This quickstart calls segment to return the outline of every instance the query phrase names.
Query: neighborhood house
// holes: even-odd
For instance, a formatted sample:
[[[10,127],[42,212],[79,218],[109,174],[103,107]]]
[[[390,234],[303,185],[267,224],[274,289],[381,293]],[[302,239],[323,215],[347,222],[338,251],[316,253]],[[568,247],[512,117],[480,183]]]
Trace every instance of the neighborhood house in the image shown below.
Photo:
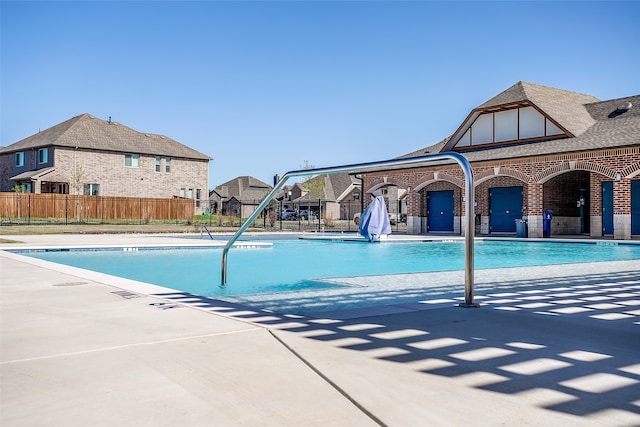
[[[82,114],[1,149],[0,154],[0,191],[5,192],[18,190],[30,193],[48,193],[149,198],[171,198],[176,197],[194,199],[197,211],[201,211],[208,196],[208,178],[210,157],[165,136],[139,132],[109,119],[105,121],[88,114]]]

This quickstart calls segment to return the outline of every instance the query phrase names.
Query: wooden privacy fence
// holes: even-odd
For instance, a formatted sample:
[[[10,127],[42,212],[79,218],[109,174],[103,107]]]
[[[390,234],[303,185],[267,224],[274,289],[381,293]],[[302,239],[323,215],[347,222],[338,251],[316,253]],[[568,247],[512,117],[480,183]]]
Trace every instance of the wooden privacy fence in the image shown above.
[[[140,223],[161,222],[192,223],[194,219],[195,208],[194,199],[180,198],[165,199],[161,198],[145,198],[49,194],[19,193],[0,193],[0,216],[2,223]]]

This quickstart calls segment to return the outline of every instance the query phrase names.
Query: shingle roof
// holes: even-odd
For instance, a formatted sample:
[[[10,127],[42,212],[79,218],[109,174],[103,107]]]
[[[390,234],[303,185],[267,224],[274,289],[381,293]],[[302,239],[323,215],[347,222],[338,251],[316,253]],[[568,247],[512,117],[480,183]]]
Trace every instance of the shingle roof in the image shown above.
[[[400,158],[409,158],[421,156],[429,154],[433,154],[441,152],[446,143],[450,138],[446,138],[441,141],[433,145],[425,147],[407,154],[397,157]]]
[[[55,167],[46,167],[41,169],[28,171],[9,178],[9,180],[14,181],[27,180],[41,177],[55,170]]]
[[[321,198],[324,200],[337,201],[351,185],[358,185],[359,181],[353,176],[347,173],[337,173],[333,174],[317,175],[310,180],[313,181],[322,180],[322,186],[323,194]],[[297,201],[312,200],[317,200],[318,196],[307,193],[303,196],[295,200]]]
[[[640,145],[640,95],[636,95],[612,100],[600,101],[592,96],[520,82],[474,109],[475,111],[525,100],[531,101],[543,111],[576,136],[544,141],[484,147],[480,149],[471,149],[461,152],[469,161],[482,161],[562,153]],[[414,157],[432,153],[439,149],[446,150],[446,139],[438,143],[404,155],[399,158]],[[632,107],[626,112],[617,111],[618,106],[631,102]]]
[[[214,191],[220,195],[224,199],[236,198],[239,202],[250,202],[262,200],[271,189],[269,185],[251,176],[240,176],[224,183],[216,187]]]
[[[476,110],[483,110],[490,107],[524,101],[529,101],[538,107],[559,124],[575,136],[579,135],[596,122],[586,110],[585,105],[600,101],[592,96],[530,83],[520,81],[513,86],[480,105]]]
[[[359,185],[359,181],[354,176],[347,173],[337,173],[335,174],[328,175],[328,179],[330,183],[333,192],[334,200],[338,200],[348,189],[354,185]]]
[[[117,122],[102,120],[85,113],[70,119],[1,149],[3,153],[19,151],[27,149],[51,146],[78,147],[84,149],[158,155],[189,159],[208,160],[212,158],[168,137],[161,135],[138,132]]]

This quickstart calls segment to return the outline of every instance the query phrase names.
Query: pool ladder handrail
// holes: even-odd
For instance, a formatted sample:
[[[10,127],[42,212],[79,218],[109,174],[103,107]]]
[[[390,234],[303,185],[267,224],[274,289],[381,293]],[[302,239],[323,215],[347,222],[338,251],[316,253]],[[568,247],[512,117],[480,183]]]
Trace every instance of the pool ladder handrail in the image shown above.
[[[201,227],[200,234],[202,237],[202,231],[205,230],[211,239],[212,240],[214,240],[214,238],[211,233],[208,229],[206,225],[204,223]]]
[[[460,165],[465,175],[465,228],[465,301],[458,306],[465,307],[478,307],[473,298],[474,284],[474,247],[475,225],[474,204],[475,199],[473,183],[474,179],[471,165],[465,157],[455,151],[439,153],[415,157],[330,167],[290,171],[284,174],[271,191],[265,197],[260,204],[228,242],[223,249],[222,256],[222,272],[221,285],[227,285],[227,258],[228,252],[235,242],[262,212],[283,187],[289,178],[316,175],[322,175],[340,173],[363,173],[395,170],[421,167],[437,161],[452,160]]]

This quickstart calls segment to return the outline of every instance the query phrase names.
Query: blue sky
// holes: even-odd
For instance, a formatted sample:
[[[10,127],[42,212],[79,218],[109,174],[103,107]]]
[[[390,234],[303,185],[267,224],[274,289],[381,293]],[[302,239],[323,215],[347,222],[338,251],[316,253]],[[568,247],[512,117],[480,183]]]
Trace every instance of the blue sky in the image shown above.
[[[640,3],[635,1],[403,2],[212,1],[16,2],[1,0],[1,145],[6,146],[82,113],[116,121],[141,132],[164,134],[214,158],[210,166],[210,188],[241,175],[250,175],[271,184],[273,175],[300,168],[305,162],[318,167],[382,160],[402,155],[437,142],[454,132],[470,110],[521,80],[609,99],[640,94]]]

